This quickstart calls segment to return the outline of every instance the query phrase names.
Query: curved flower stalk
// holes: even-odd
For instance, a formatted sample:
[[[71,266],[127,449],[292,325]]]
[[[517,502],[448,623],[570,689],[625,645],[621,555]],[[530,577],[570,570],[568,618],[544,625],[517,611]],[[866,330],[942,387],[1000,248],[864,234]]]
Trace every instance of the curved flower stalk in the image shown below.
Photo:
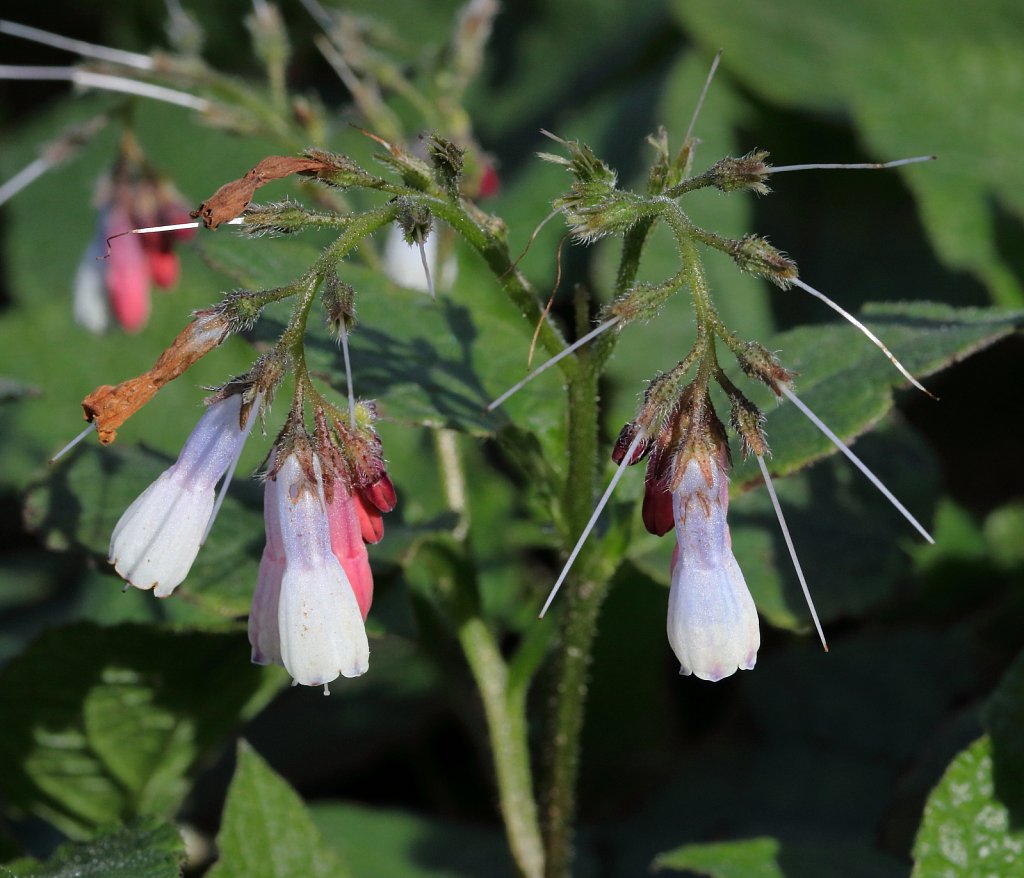
[[[214,508],[216,484],[239,456],[253,424],[258,404],[253,405],[245,420],[242,415],[243,394],[235,393],[211,404],[187,440],[177,460],[129,506],[116,525],[110,541],[109,561],[126,581],[137,588],[154,591],[157,597],[167,597],[186,577],[197,555]]]

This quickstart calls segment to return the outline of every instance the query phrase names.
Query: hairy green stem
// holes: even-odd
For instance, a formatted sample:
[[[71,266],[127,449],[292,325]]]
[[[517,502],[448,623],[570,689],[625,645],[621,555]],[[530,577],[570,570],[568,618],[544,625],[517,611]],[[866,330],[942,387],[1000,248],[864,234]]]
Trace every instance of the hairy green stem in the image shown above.
[[[566,596],[560,647],[557,655],[550,709],[551,713],[544,808],[544,829],[547,858],[545,875],[549,878],[566,878],[570,871],[573,849],[573,826],[579,759],[579,747],[587,688],[587,675],[598,615],[607,590],[607,584],[591,580],[587,574],[589,553],[585,548],[578,560],[579,577],[572,579]],[[596,461],[598,429],[597,374],[590,357],[584,352],[578,359],[578,374],[569,383],[569,467],[563,502],[569,543],[578,538],[591,515],[597,471]]]

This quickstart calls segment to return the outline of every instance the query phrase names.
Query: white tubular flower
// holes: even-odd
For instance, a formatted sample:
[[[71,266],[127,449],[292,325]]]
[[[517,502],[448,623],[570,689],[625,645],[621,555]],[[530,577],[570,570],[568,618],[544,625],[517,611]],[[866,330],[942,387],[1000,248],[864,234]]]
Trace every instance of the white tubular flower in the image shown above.
[[[361,612],[350,582],[332,550],[319,461],[314,454],[311,459],[316,481],[310,480],[295,453],[286,456],[275,477],[274,497],[285,561],[280,587],[278,626],[281,662],[297,683],[305,685],[323,685],[340,676],[353,677],[361,675],[368,670],[369,649]]]
[[[215,485],[240,454],[254,418],[250,416],[246,430],[240,426],[241,395],[236,394],[210,405],[188,438],[176,462],[143,492],[122,515],[111,536],[109,559],[119,574],[132,585],[141,589],[152,589],[158,597],[167,597],[186,577],[197,555],[213,509]]]
[[[727,521],[728,485],[725,467],[716,458],[704,458],[707,474],[697,459],[690,459],[672,498],[677,544],[673,565],[667,627],[670,644],[681,665],[680,673],[714,681],[730,676],[738,669],[749,670],[754,667],[760,642],[757,612],[733,552]]]

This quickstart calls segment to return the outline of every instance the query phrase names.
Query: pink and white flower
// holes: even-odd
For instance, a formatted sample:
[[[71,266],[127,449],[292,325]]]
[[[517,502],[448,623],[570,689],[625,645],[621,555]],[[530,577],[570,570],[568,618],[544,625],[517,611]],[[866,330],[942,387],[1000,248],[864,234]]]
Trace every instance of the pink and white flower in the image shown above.
[[[177,460],[131,504],[118,521],[111,537],[109,559],[118,573],[132,585],[143,590],[152,589],[157,597],[166,597],[185,579],[198,553],[214,509],[215,485],[238,458],[253,423],[258,403],[254,404],[245,425],[241,424],[242,395],[233,394],[210,405],[188,438]]]
[[[715,682],[739,670],[749,670],[754,667],[760,640],[757,611],[731,547],[731,539],[726,518],[728,507],[728,482],[724,448],[721,454],[701,459],[691,457],[671,494],[677,545],[673,556],[667,627],[669,641],[680,664],[680,673]]]
[[[177,242],[190,239],[195,229],[182,229],[143,235],[126,234],[134,229],[188,222],[188,208],[174,187],[148,166],[137,144],[128,137],[111,173],[100,182],[96,199],[99,212],[95,240],[86,250],[78,267],[73,287],[73,314],[76,322],[93,332],[103,332],[108,328],[111,316],[127,332],[139,332],[149,320],[151,284],[167,290],[176,284],[180,273],[179,259],[173,248]]]
[[[315,454],[309,454],[306,467],[295,452],[289,453],[266,481],[265,508],[267,541],[248,627],[255,663],[279,662],[299,685],[324,685],[337,678],[360,676],[368,670],[369,648],[363,621],[364,617],[353,583],[332,546],[332,526],[324,497],[321,464]],[[333,504],[338,546],[348,561],[368,611],[372,581],[365,560],[353,547],[359,533],[352,501],[339,500],[343,487],[336,486]]]

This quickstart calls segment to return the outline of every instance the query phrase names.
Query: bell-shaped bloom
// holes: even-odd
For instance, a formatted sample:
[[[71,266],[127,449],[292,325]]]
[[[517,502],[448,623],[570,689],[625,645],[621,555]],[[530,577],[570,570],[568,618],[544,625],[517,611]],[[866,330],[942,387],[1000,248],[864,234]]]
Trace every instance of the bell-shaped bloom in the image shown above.
[[[254,418],[250,416],[244,429],[240,424],[242,396],[235,394],[210,405],[187,440],[177,460],[131,504],[121,517],[111,536],[109,559],[118,573],[132,585],[141,589],[152,589],[158,597],[166,597],[184,580],[197,555],[214,507],[216,484],[240,454]]]
[[[286,455],[277,472],[269,478],[266,505],[268,542],[272,544],[262,563],[255,612],[254,658],[258,653],[265,661],[279,660],[296,682],[305,685],[323,685],[340,676],[356,677],[368,670],[369,649],[359,602],[345,569],[334,554],[318,459],[310,456],[316,478],[312,480],[295,453]],[[277,587],[278,656],[274,654],[270,606]],[[276,554],[283,550],[284,562],[278,587]],[[279,536],[279,548],[274,545]]]
[[[676,552],[673,558],[667,627],[670,644],[680,663],[680,673],[714,681],[730,676],[738,669],[747,670],[754,668],[760,640],[757,612],[731,547],[731,539],[726,518],[728,506],[728,481],[723,463],[711,457],[695,458],[687,461],[682,477],[672,493],[672,504],[677,540]]]

